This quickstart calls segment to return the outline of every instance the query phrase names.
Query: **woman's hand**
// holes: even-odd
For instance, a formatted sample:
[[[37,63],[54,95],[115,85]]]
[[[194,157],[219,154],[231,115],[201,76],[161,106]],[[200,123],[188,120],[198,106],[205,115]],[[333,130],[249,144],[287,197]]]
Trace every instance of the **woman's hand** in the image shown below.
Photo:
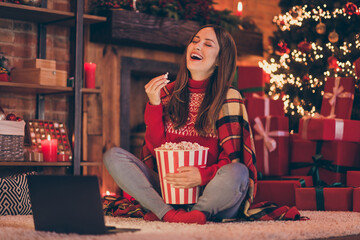
[[[183,166],[183,167],[178,168],[178,173],[172,173],[166,174],[165,178],[164,178],[168,184],[170,184],[175,188],[190,188],[198,186],[201,184],[201,177],[199,169],[196,167],[187,167]]]
[[[168,77],[168,73],[167,73],[165,74],[164,74],[154,78],[148,82],[145,86],[145,91],[149,99],[150,104],[153,105],[159,105],[161,102],[160,94],[160,90],[167,84],[171,81],[167,79]]]

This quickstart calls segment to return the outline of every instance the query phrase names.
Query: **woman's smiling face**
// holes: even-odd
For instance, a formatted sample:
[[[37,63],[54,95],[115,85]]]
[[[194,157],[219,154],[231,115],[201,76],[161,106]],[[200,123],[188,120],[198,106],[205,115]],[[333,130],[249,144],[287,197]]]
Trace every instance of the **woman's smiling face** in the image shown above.
[[[216,66],[219,52],[220,48],[214,29],[211,27],[207,27],[200,30],[195,36],[190,43],[187,48],[186,57],[187,68],[190,72],[193,80],[204,80],[210,77],[214,71]]]

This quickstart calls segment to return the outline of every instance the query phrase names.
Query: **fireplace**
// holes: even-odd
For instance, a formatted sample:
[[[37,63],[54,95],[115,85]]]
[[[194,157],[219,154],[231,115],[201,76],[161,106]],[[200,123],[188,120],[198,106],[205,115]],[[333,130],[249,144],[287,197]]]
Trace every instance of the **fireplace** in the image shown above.
[[[120,99],[120,147],[130,152],[139,157],[140,152],[143,141],[145,129],[144,119],[144,115],[143,115],[148,99],[144,89],[145,84],[153,78],[169,71],[169,80],[174,81],[179,68],[178,64],[167,62],[127,57],[121,57],[121,76]]]

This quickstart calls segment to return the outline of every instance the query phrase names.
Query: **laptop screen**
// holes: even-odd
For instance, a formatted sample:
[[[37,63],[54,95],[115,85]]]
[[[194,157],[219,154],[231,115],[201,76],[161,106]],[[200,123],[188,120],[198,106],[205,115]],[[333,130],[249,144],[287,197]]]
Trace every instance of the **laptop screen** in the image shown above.
[[[104,234],[106,231],[103,214],[98,179],[94,176],[65,176],[43,175],[28,176],[29,191],[32,207],[35,229],[43,231],[52,231],[62,233],[97,234]]]

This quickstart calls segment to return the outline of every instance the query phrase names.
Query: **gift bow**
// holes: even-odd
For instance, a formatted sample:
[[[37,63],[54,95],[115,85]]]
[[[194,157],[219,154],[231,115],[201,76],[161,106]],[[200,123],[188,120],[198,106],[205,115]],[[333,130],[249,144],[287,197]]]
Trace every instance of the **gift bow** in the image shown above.
[[[271,131],[270,133],[270,124],[271,118],[272,117],[268,116],[266,117],[265,128],[261,121],[259,117],[254,118],[255,123],[254,127],[255,131],[259,134],[255,135],[255,140],[264,140],[264,171],[265,175],[269,175],[270,171],[269,170],[269,152],[271,152],[275,150],[277,146],[276,140],[271,137],[278,137],[289,136],[289,133],[286,131]]]
[[[342,86],[339,87],[341,77],[336,77],[335,80],[335,85],[333,88],[333,92],[326,92],[324,95],[324,99],[329,99],[329,102],[331,106],[330,116],[335,116],[335,112],[336,102],[337,98],[353,98],[353,94],[350,92],[342,92],[344,91],[344,87]]]

